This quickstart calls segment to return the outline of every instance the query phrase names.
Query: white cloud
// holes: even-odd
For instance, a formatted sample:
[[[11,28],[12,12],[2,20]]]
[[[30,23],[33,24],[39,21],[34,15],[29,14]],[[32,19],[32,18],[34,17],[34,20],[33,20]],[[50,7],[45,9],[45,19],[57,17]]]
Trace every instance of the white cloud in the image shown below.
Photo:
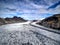
[[[47,7],[49,7],[50,5],[49,6],[44,6],[44,5],[37,5],[37,4],[35,4],[34,3],[28,0],[26,0],[25,2],[21,2],[19,1],[19,2],[18,1],[16,2],[15,0],[14,3],[0,3],[0,4],[2,4],[0,8],[2,8],[2,11],[0,10],[1,13],[0,13],[1,17],[2,15],[10,15],[11,14],[11,15],[20,15],[20,16],[28,19],[28,18],[39,19],[40,18],[43,19],[42,15],[41,14],[45,15],[44,14],[56,14],[56,13],[60,13],[60,6],[58,6],[54,9],[47,10]],[[9,11],[6,9],[5,8],[16,9],[16,11]],[[51,5],[54,3],[48,1],[48,4],[50,4],[51,3]],[[44,0],[47,1],[47,0]],[[27,17],[29,17],[27,18]],[[36,17],[38,17],[36,18]],[[51,1],[52,1],[52,0]],[[3,9],[4,8],[4,9]],[[5,9],[5,10],[4,10]]]

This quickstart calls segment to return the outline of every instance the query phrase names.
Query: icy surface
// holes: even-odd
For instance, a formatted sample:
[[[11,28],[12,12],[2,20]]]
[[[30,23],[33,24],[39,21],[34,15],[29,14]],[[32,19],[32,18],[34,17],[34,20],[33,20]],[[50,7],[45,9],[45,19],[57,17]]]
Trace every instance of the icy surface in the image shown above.
[[[45,36],[41,34],[43,32],[39,31],[43,29],[39,29],[32,26],[28,24],[23,24],[17,23],[15,24],[11,24],[0,26],[0,45],[60,45],[60,43],[56,41]]]

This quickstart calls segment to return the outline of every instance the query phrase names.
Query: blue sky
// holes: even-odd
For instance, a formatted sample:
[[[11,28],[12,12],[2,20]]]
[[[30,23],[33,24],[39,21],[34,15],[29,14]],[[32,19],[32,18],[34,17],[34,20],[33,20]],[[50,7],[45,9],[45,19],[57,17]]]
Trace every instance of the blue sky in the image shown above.
[[[53,15],[54,14],[60,14],[60,0],[0,0],[0,17],[9,17],[18,16],[23,18],[29,20],[39,19],[40,20]]]

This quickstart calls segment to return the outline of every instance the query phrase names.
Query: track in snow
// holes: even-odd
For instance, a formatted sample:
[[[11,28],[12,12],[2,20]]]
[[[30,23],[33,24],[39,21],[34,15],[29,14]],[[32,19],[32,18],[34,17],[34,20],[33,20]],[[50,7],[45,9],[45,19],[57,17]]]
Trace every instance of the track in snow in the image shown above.
[[[16,24],[12,24],[0,26],[0,45],[60,45],[60,42],[52,39],[51,38],[44,36],[46,35],[40,34],[43,33],[39,31],[44,29],[40,29],[32,26],[28,24],[22,24],[18,23]]]

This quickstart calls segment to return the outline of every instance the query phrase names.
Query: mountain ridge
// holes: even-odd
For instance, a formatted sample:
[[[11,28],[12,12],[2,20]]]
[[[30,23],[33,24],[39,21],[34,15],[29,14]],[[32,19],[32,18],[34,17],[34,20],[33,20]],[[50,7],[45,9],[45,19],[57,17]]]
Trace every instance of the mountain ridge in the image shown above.
[[[28,21],[20,17],[15,16],[12,18],[7,17],[5,18],[0,18],[0,25],[8,24],[13,23],[25,22]]]
[[[38,24],[49,28],[56,29],[60,30],[60,14],[54,14],[54,15],[44,19],[40,22],[36,23]]]

